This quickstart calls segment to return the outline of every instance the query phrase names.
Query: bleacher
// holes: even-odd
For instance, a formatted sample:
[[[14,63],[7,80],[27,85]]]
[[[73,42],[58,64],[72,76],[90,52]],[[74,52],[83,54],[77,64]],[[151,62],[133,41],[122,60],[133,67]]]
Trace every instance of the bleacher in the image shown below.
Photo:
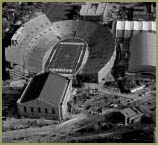
[[[83,49],[83,45],[80,45],[80,41],[85,45],[85,40],[88,44],[90,49],[88,61],[86,65],[84,72],[88,73],[100,71],[112,56],[114,49],[114,44],[113,39],[111,34],[106,27],[102,26],[102,25],[90,22],[78,20],[67,20],[63,21],[55,22],[50,26],[44,29],[39,32],[32,38],[32,34],[26,35],[28,37],[27,41],[22,42],[21,44],[12,49],[11,48],[7,49],[7,58],[11,57],[10,62],[16,63],[21,65],[31,73],[35,73],[40,72],[43,68],[43,60],[46,54],[50,55],[47,57],[47,58],[52,59],[49,57],[56,48],[57,44],[60,40],[61,44],[59,50],[57,50],[53,58],[52,65],[53,69],[58,69],[58,71],[64,70],[64,69],[68,68],[69,73],[74,73],[78,69],[81,64],[85,50]],[[49,64],[49,62],[45,58],[44,62]],[[60,59],[54,60],[59,57],[55,56],[58,54]],[[62,57],[63,53],[66,56]],[[67,51],[69,53],[66,57]],[[49,54],[46,52],[50,51]],[[82,38],[84,41],[81,41]],[[30,21],[30,25],[32,24]],[[31,33],[30,31],[29,29],[29,33]],[[75,42],[79,40],[79,42]],[[70,42],[70,44],[67,43]],[[65,40],[67,41],[62,41]]]
[[[79,21],[77,25],[77,28],[76,37],[82,38],[86,40],[89,44],[89,46],[91,42],[90,41],[90,37],[91,39],[94,34],[96,30],[97,32],[97,24],[89,22],[81,21]]]
[[[110,59],[114,51],[114,43],[113,38],[109,30],[105,27],[99,24],[88,22],[80,21],[79,23],[77,32],[76,37],[80,37],[84,39],[88,42],[90,48],[89,53],[89,57],[87,62],[83,71],[84,74],[98,73]],[[92,29],[89,29],[90,28]]]
[[[24,49],[19,49],[19,47],[15,46],[7,46],[9,47],[5,48],[5,56],[7,61],[10,62],[21,65],[22,66],[24,61],[23,60],[24,53]]]
[[[30,74],[28,73],[23,70],[21,69],[23,68],[17,67],[12,68],[14,69],[9,69],[10,80],[17,80],[23,78],[25,78]]]
[[[5,54],[6,52],[6,60],[9,60],[7,61],[12,62],[20,65],[24,65],[25,62],[24,61],[25,50],[30,41],[40,32],[48,27],[52,25],[48,18],[44,15],[41,15],[35,18],[30,20],[23,25],[21,27],[13,36],[12,43],[11,47],[9,47],[7,48]]]
[[[75,33],[77,29],[77,21],[69,20],[63,20],[65,21],[54,22],[53,25],[53,29],[60,33],[61,37],[64,38],[70,37],[74,37]]]
[[[25,60],[27,69],[31,72],[38,72],[42,70],[42,65],[43,59],[47,51],[53,47],[59,40],[57,37],[57,35],[53,32],[51,27],[50,27],[46,29],[40,33],[31,41],[26,49]]]

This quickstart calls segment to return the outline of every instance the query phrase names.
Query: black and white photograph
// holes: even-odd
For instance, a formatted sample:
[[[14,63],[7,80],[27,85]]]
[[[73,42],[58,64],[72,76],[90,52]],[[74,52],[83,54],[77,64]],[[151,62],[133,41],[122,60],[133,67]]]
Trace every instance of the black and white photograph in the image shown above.
[[[5,143],[156,143],[156,125],[156,2],[69,2],[46,2],[3,2],[2,5],[2,142]]]

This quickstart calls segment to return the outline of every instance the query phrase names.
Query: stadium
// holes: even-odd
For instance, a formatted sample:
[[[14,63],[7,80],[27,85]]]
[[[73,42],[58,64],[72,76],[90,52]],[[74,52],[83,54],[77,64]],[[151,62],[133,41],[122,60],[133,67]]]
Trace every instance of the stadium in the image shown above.
[[[2,5],[2,69],[2,130],[3,134],[2,139],[3,142],[34,142],[71,143],[116,142],[130,143],[137,142],[155,142],[156,103],[156,2],[149,3],[139,2],[126,3],[120,2],[3,2]]]
[[[40,72],[51,71],[60,74],[64,76],[74,76],[78,75],[84,81],[97,83],[102,81],[110,72],[114,63],[115,57],[116,56],[114,39],[111,33],[107,28],[100,24],[86,21],[78,20],[67,20],[52,22],[44,14],[39,16],[32,19],[19,28],[12,38],[12,45],[6,48],[6,60],[14,65],[14,69],[18,66],[19,70],[23,74],[36,74]]]

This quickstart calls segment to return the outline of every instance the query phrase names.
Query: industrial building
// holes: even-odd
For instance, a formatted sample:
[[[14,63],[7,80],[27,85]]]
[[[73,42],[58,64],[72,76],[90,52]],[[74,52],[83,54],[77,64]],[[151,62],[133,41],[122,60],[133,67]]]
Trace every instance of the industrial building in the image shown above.
[[[150,35],[155,35],[156,31],[156,23],[153,19],[153,21],[142,21],[138,20],[132,21],[120,21],[120,20],[116,22],[116,31],[115,35],[116,39],[116,42],[119,48],[118,51],[119,58],[118,65],[119,67],[123,67],[124,71],[127,72],[128,70],[130,54],[131,39],[136,35],[140,33],[148,32],[153,34]]]
[[[117,21],[116,28],[116,38],[119,39],[125,39],[130,38],[137,34],[137,33],[144,32],[144,31],[147,32],[156,33],[156,22],[154,21]]]
[[[156,72],[156,34],[143,32],[142,33],[135,35],[132,39],[130,45],[130,53],[129,68],[128,72]]]
[[[66,119],[67,115],[67,103],[70,98],[72,89],[72,84],[71,80],[68,79],[63,77],[56,74],[48,73],[44,73],[37,75],[31,79],[23,93],[19,100],[17,102],[18,110],[20,115],[25,117],[34,118],[41,118],[50,119],[61,120]]]
[[[142,20],[148,20],[152,18],[155,18],[156,6],[153,5],[155,4],[133,3],[119,3],[110,2],[112,3],[91,2],[87,2],[83,4],[80,10],[80,15],[84,20],[91,21],[100,22],[104,24],[107,24],[113,21],[118,20]]]
[[[134,107],[132,108],[126,108],[121,110],[120,113],[122,113],[124,115],[125,119],[125,125],[132,124],[140,121],[140,120],[143,115],[141,111]]]
[[[111,13],[110,13],[112,10],[114,6],[115,8],[115,9],[119,7],[120,6],[114,3],[104,3],[92,2],[88,2],[84,4],[83,4],[80,10],[80,14],[83,18],[84,20],[89,21],[102,22],[106,24],[107,23],[111,21]]]

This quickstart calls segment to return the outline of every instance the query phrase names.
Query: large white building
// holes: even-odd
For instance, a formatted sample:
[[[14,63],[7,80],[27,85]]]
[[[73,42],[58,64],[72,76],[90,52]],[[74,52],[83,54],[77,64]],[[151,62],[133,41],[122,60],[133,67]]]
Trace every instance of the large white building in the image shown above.
[[[116,38],[120,38],[124,39],[126,38],[130,38],[140,32],[144,32],[142,31],[156,33],[156,22],[154,21],[117,21],[116,26]]]
[[[140,72],[138,71],[147,72],[151,72],[151,71],[155,72],[156,70],[156,34],[152,33],[142,32],[142,33],[135,35],[132,39],[130,45],[130,55],[129,68],[129,72]]]

